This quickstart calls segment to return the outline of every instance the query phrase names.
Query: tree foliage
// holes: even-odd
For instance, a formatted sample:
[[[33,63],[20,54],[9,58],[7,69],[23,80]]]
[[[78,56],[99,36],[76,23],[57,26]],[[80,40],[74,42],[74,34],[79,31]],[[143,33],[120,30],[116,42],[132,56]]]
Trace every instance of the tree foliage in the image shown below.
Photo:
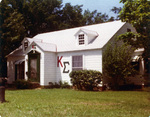
[[[3,41],[3,50],[6,56],[9,52],[20,46],[21,41],[23,40],[25,36],[32,37],[37,34],[40,33],[54,30],[58,29],[59,23],[57,21],[61,7],[61,1],[57,0],[2,0],[2,2],[0,4],[0,16],[2,17],[1,32],[1,38]]]
[[[117,16],[115,19],[115,20],[119,20],[120,19],[119,14],[122,9],[121,7],[114,7],[110,10],[113,12],[118,15]]]
[[[60,22],[61,27],[60,28],[62,29],[76,27],[84,25],[82,11],[82,7],[81,9],[82,5],[78,6],[80,5],[71,6],[71,4],[70,3],[66,3],[62,11],[61,24]]]
[[[19,44],[22,40],[23,37],[24,39],[25,34],[25,30],[23,25],[24,21],[22,14],[21,14],[16,11],[14,11],[11,15],[10,13],[10,17],[5,20],[3,26],[3,30],[4,34],[3,32],[2,37],[4,41],[4,43],[8,46],[4,46],[4,50],[7,54],[7,50],[9,52],[14,49],[17,48],[15,47],[21,45]],[[9,48],[6,47],[9,46]]]
[[[108,77],[112,79],[114,86],[115,89],[117,89],[119,85],[119,84],[122,80],[125,84],[126,82],[126,78],[134,74],[135,73],[134,66],[131,65],[131,56],[133,52],[133,51],[132,47],[126,44],[127,43],[123,43],[116,41],[114,43],[110,43],[107,45],[105,51],[104,49],[103,58],[103,72],[105,77]]]
[[[131,23],[135,28],[137,32],[137,34],[135,33],[126,33],[120,36],[121,39],[136,47],[136,48],[141,47],[143,47],[145,50],[143,55],[145,59],[146,58],[150,57],[150,1],[148,0],[121,0],[120,2],[124,3],[123,9],[122,9],[120,13],[120,17],[122,21]]]
[[[97,10],[95,10],[91,12],[89,10],[85,10],[83,15],[85,22],[86,25],[94,24],[98,23],[102,23],[108,21],[109,18],[108,15],[100,13],[101,12],[97,12]]]

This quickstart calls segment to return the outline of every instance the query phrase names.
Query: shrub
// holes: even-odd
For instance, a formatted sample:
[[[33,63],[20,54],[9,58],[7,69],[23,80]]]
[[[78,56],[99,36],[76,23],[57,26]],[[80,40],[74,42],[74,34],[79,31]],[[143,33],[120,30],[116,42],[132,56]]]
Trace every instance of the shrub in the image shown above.
[[[54,88],[70,88],[70,84],[69,86],[68,82],[65,82],[59,81],[59,83],[55,82],[56,83],[49,82],[49,86],[46,88],[51,88],[49,89]]]
[[[40,88],[41,87],[39,82],[29,82],[31,85],[32,86],[28,88],[36,89],[34,88]]]
[[[59,83],[61,88],[70,88],[70,84],[69,86],[68,82],[65,81],[65,82],[60,81]]]
[[[106,78],[110,78],[113,90],[119,90],[119,88],[120,82],[124,82],[122,83],[126,84],[128,83],[127,79],[129,76],[133,76],[137,73],[134,67],[131,63],[132,57],[133,51],[134,53],[134,48],[130,46],[125,43],[121,43],[121,41],[119,41],[115,40],[114,43],[108,43],[108,46],[107,44],[106,48],[103,53],[103,76],[104,76],[106,80]]]
[[[102,76],[101,72],[92,70],[82,70],[80,71],[72,71],[69,75],[71,78],[71,82],[73,85],[75,87],[79,90],[89,90],[93,91],[94,88],[98,86],[97,85],[102,81]]]
[[[28,81],[22,80],[18,80],[14,82],[14,84],[17,89],[31,89],[32,88],[32,84]]]

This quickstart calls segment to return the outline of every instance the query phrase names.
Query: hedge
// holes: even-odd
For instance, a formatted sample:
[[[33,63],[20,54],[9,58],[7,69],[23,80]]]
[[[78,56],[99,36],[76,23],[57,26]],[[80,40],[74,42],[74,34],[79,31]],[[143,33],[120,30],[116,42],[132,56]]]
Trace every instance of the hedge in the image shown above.
[[[93,89],[97,87],[100,83],[102,80],[102,73],[98,71],[92,70],[81,70],[79,71],[72,71],[69,75],[71,79],[71,82],[73,85],[75,87],[79,90],[84,90],[93,91]]]

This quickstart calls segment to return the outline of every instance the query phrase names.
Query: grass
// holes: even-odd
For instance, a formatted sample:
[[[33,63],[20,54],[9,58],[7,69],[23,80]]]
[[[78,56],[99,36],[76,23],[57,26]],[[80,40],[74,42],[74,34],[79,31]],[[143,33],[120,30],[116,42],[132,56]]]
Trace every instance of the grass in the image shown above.
[[[8,102],[0,104],[0,116],[3,117],[149,117],[150,115],[150,92],[132,91],[120,91],[95,92],[76,91],[69,89],[38,89],[36,90],[8,90],[6,91],[6,95],[5,97]]]

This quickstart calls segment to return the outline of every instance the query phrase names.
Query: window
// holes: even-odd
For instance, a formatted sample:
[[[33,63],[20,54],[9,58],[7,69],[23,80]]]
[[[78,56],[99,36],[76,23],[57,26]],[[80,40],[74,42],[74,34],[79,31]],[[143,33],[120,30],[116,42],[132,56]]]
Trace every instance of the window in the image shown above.
[[[80,34],[79,36],[78,34],[79,44],[79,45],[83,45],[84,43],[84,34]]]
[[[83,68],[83,61],[82,56],[72,56],[72,70],[82,70]]]
[[[24,43],[24,49],[25,51],[28,46],[28,42],[26,40]]]
[[[127,28],[127,32],[131,32],[131,29]]]

